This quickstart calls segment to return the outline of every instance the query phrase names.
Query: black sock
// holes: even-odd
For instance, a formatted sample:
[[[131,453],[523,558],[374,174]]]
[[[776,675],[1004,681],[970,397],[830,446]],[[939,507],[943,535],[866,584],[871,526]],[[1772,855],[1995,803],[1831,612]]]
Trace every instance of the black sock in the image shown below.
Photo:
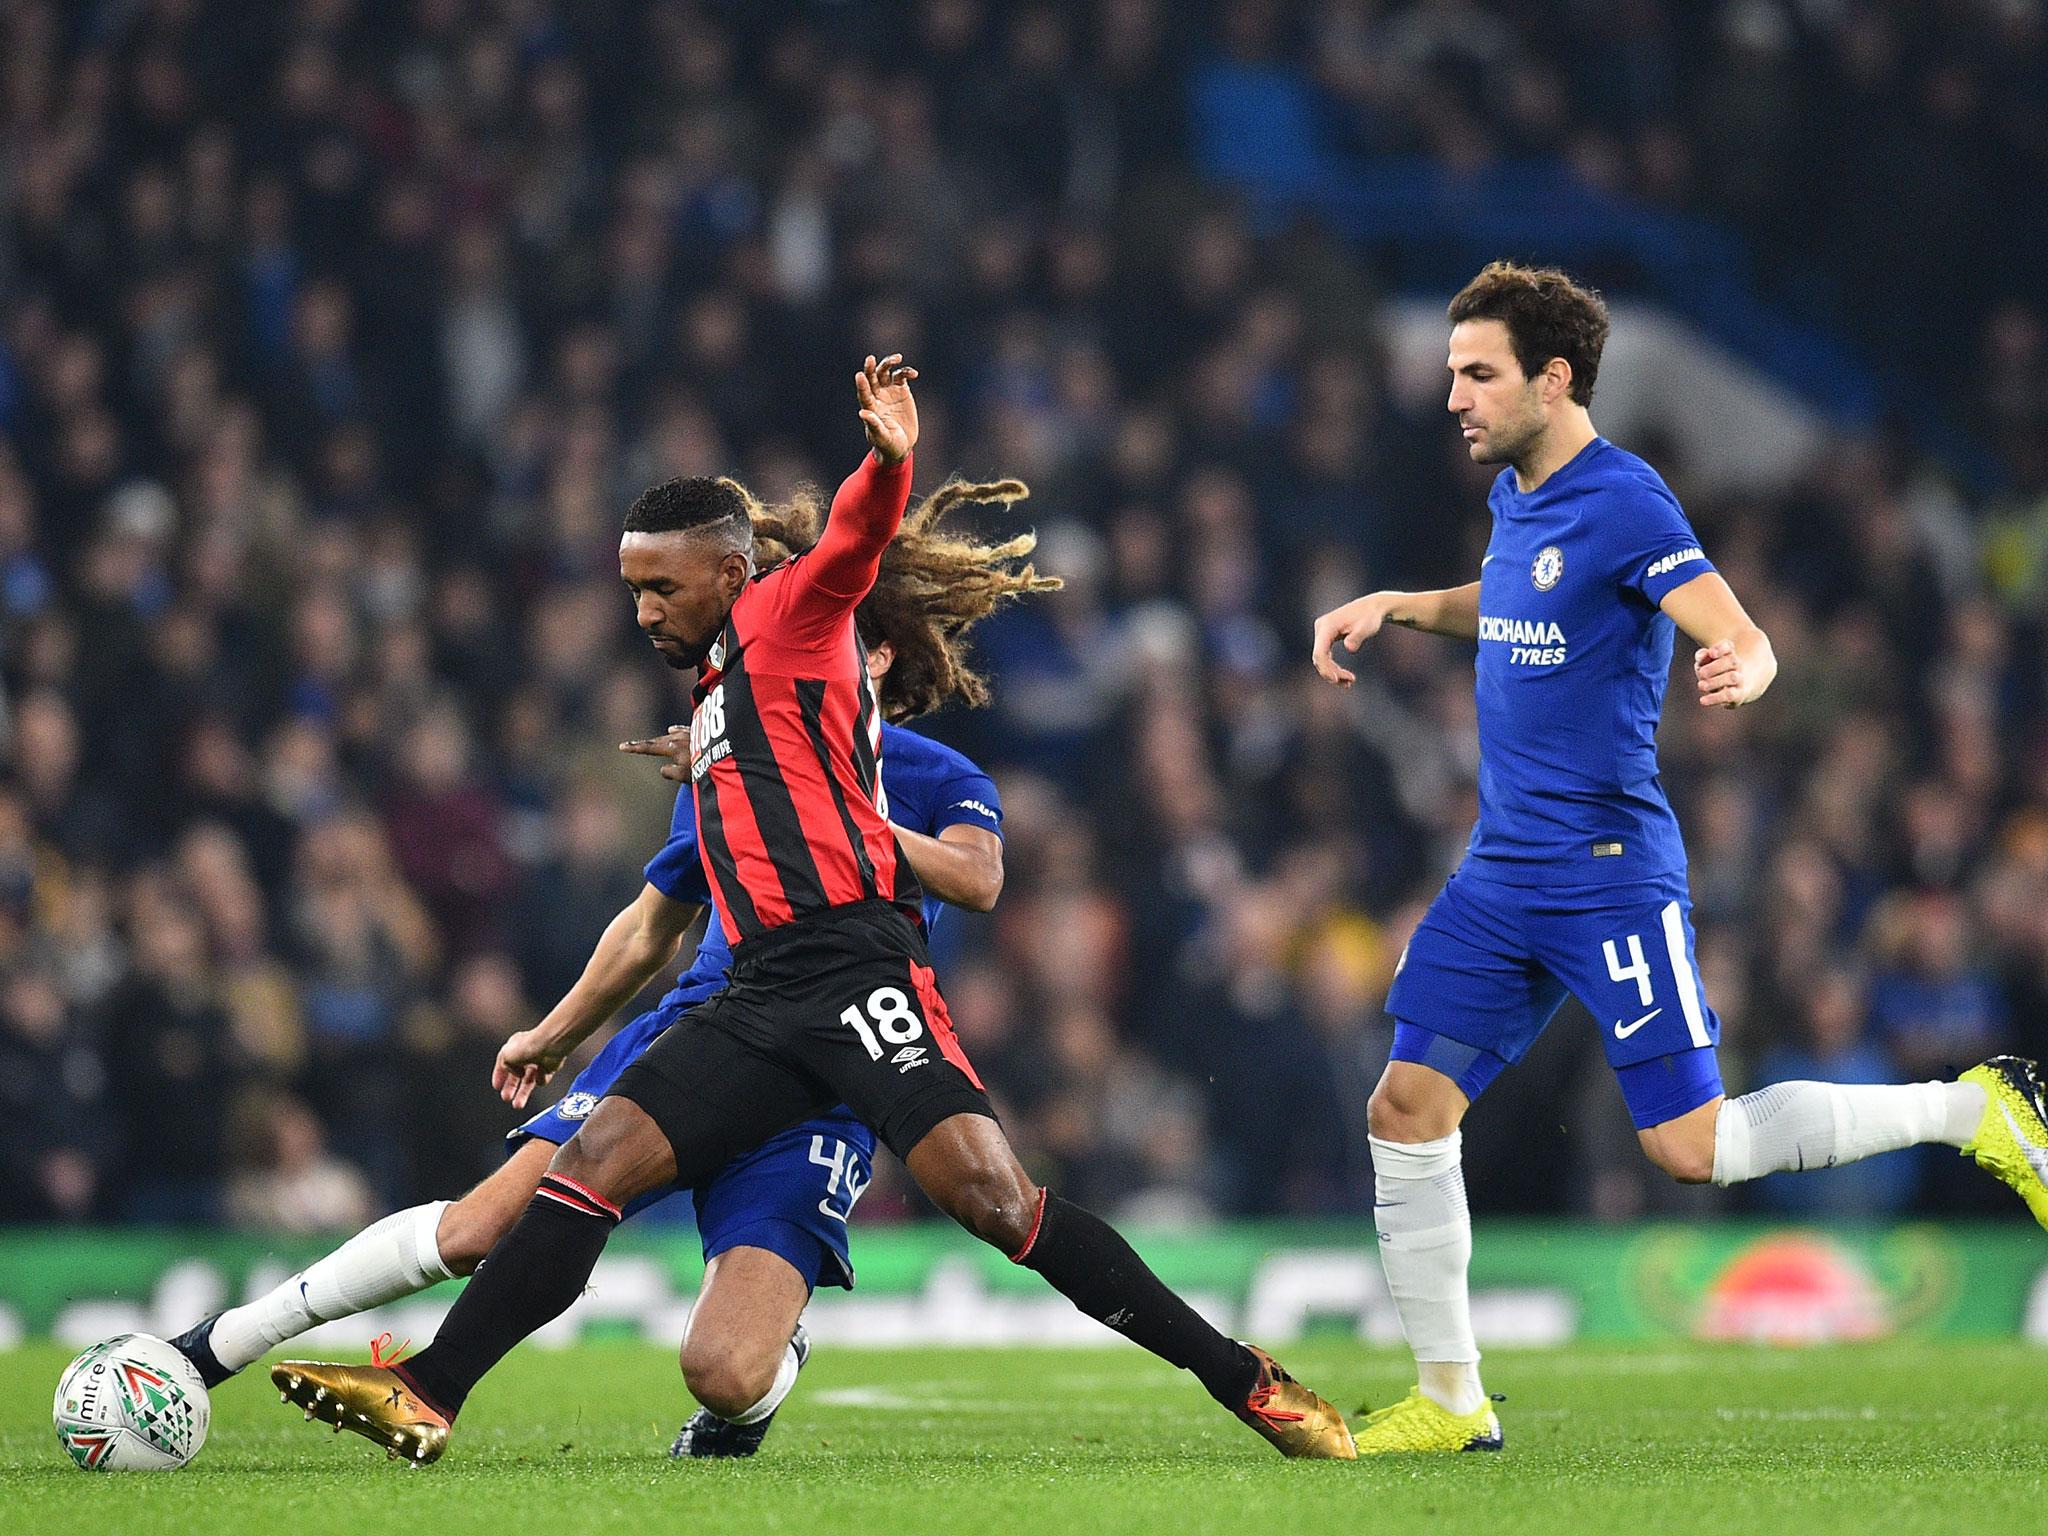
[[[1081,1310],[1170,1363],[1194,1373],[1215,1399],[1234,1410],[1240,1408],[1258,1380],[1258,1362],[1242,1345],[1218,1332],[1152,1272],[1124,1238],[1097,1216],[1049,1191],[1043,1192],[1037,1228],[1015,1261],[1036,1271]]]
[[[542,1178],[537,1193],[516,1224],[492,1250],[456,1302],[430,1346],[404,1362],[401,1372],[421,1398],[451,1418],[460,1410],[471,1388],[516,1344],[567,1309],[582,1292],[620,1215],[616,1208],[576,1182],[551,1173]]]

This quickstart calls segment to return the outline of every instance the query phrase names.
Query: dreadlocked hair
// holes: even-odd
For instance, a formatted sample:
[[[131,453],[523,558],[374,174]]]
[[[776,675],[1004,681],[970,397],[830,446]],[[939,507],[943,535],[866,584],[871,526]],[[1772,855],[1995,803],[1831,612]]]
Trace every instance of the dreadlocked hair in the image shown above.
[[[989,702],[988,682],[967,660],[963,638],[972,627],[1006,601],[1062,586],[1060,579],[1039,574],[1025,559],[1036,546],[1037,534],[1027,531],[998,544],[985,544],[945,526],[949,515],[964,505],[1010,506],[1030,495],[1022,481],[969,482],[955,476],[908,511],[898,534],[883,552],[877,583],[856,610],[856,624],[865,646],[890,645],[895,658],[879,689],[884,718],[897,723],[926,713],[955,698],[976,708]],[[812,548],[822,531],[828,506],[816,488],[805,486],[783,504],[767,508],[749,499],[757,566],[763,568]]]

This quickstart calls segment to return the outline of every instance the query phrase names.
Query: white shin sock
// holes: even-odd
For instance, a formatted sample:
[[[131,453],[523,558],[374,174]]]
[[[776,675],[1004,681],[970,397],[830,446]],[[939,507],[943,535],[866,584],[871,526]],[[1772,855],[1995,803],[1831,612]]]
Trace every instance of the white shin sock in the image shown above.
[[[1461,1160],[1462,1133],[1454,1130],[1449,1136],[1425,1143],[1402,1144],[1369,1137],[1375,1168],[1375,1225],[1389,1290],[1418,1367],[1422,1391],[1452,1413],[1472,1413],[1486,1402],[1478,1371],[1479,1354],[1470,1319],[1468,1275],[1472,1238]]]
[[[742,1425],[751,1425],[759,1422],[776,1411],[792,1389],[797,1377],[801,1363],[793,1344],[786,1347],[772,1385],[763,1397],[730,1422]]]
[[[453,1276],[440,1257],[436,1233],[447,1201],[416,1206],[383,1218],[256,1300],[223,1313],[214,1326],[210,1343],[222,1366],[239,1371],[277,1345],[315,1326],[411,1295]]]
[[[1974,1083],[1934,1082],[1900,1085],[1846,1085],[1792,1080],[1723,1103],[1716,1120],[1713,1183],[1728,1186],[1775,1172],[1810,1170],[1844,1165],[1878,1153],[1930,1142],[1962,1147],[1973,1136],[1986,1106],[1985,1090]]]

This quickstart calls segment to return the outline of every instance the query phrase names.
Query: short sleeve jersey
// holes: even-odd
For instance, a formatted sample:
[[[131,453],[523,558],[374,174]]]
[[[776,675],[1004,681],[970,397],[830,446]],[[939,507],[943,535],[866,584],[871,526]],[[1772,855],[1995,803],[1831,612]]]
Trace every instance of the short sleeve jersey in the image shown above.
[[[952,825],[974,825],[1001,834],[1002,814],[997,788],[985,772],[963,754],[905,727],[882,725],[881,777],[893,823],[935,837]],[[710,896],[700,853],[693,797],[687,785],[677,795],[669,839],[645,868],[646,880],[672,899],[691,904],[709,904]],[[660,1006],[690,1006],[723,989],[733,952],[719,923],[712,921],[692,963]],[[944,904],[926,894],[922,908],[927,934],[935,927]]]
[[[1479,816],[1467,853],[1473,872],[1515,884],[1561,887],[1599,886],[1656,878],[1685,870],[1679,827],[1658,778],[1654,737],[1672,664],[1674,624],[1658,607],[1667,592],[1713,569],[1676,498],[1646,461],[1598,437],[1531,493],[1519,492],[1513,468],[1502,470],[1489,495],[1494,527],[1481,571],[1476,690],[1480,743]]]

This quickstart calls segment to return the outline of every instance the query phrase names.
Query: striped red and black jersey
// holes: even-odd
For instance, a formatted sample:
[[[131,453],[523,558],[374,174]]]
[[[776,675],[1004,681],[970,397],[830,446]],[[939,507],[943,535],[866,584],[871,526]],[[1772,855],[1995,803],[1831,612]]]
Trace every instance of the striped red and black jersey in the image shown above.
[[[888,466],[871,454],[836,493],[825,529],[815,547],[758,575],[744,588],[698,674],[691,725],[691,774],[703,862],[719,920],[732,946],[822,909],[880,898],[921,923],[922,889],[893,836],[881,779],[881,720],[854,620],[855,609],[875,583],[883,550],[901,526],[911,481],[910,461]]]

